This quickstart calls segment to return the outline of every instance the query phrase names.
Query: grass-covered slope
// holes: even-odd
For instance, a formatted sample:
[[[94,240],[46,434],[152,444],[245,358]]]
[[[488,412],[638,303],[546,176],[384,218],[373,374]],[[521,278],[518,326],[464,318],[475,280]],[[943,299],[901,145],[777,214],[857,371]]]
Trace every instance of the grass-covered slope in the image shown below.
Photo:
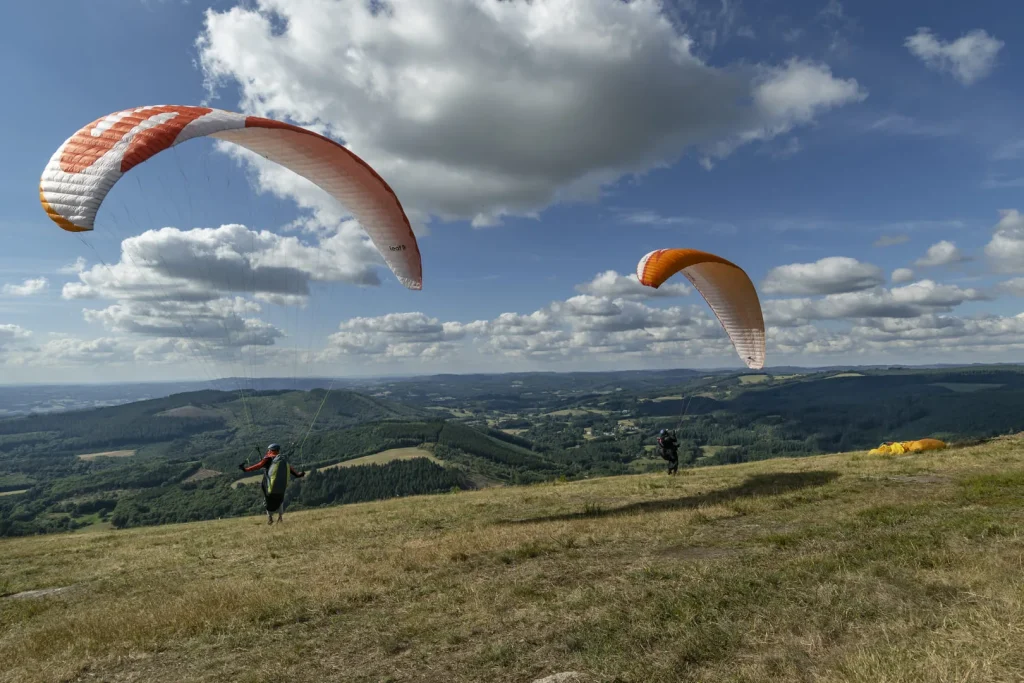
[[[410,498],[288,514],[280,526],[255,517],[144,529],[0,540],[0,594],[66,587],[62,592],[0,599],[0,681],[530,681],[559,672],[578,671],[580,681],[1011,681],[1024,669],[1024,599],[1019,578],[1024,546],[1024,439],[1006,438],[976,447],[889,458],[852,454],[777,460],[693,470],[677,477],[638,475]]]

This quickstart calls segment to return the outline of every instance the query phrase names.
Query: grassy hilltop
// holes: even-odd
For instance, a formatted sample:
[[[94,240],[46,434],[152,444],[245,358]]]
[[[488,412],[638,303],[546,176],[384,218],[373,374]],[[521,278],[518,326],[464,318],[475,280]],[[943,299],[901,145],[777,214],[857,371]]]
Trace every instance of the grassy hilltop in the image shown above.
[[[775,460],[690,470],[677,477],[647,474],[425,496],[298,512],[270,528],[258,517],[147,528],[0,540],[0,681],[530,681],[561,672],[579,672],[578,681],[981,681],[1012,680],[1024,670],[1024,594],[1019,580],[1024,552],[1024,439],[1018,435],[967,448],[888,458],[860,453]]]

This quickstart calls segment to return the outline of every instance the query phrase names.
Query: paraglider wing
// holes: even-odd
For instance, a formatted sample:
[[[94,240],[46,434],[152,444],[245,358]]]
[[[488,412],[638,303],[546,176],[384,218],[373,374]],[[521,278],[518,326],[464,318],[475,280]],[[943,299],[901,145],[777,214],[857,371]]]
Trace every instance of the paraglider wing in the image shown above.
[[[642,284],[656,289],[674,274],[681,271],[708,303],[728,334],[740,358],[752,369],[762,369],[765,359],[765,333],[763,315],[756,290],[748,275],[738,266],[723,258],[709,253],[691,249],[660,249],[646,254],[637,265],[637,277]]]
[[[274,120],[204,107],[162,105],[136,108],[110,114],[82,128],[58,148],[44,170],[40,183],[40,200],[45,211],[62,229],[75,232],[92,230],[99,207],[115,183],[134,166],[175,145],[197,137],[213,137],[232,142],[285,167],[319,186],[343,205],[360,223],[400,282],[409,289],[422,289],[422,271],[420,251],[406,214],[393,190],[370,166],[339,143],[304,128]]]

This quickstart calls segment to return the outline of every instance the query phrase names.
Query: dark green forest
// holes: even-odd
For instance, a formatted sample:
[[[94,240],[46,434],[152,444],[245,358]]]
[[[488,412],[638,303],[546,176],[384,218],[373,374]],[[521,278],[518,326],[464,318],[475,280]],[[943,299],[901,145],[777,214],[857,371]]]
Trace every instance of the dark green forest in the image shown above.
[[[292,483],[287,498],[289,510],[466,489],[487,485],[525,485],[560,478],[570,479],[662,470],[665,464],[651,451],[659,428],[673,429],[679,440],[682,466],[690,467],[869,449],[884,441],[934,437],[952,442],[977,440],[1024,430],[1024,373],[1014,366],[936,369],[876,369],[845,373],[828,371],[785,374],[614,373],[454,376],[397,381],[371,395],[345,390],[198,391],[106,408],[0,420],[0,535],[19,535],[193,521],[259,513],[262,505],[258,484],[232,486],[247,475],[238,470],[239,462],[255,463],[269,441],[281,442],[293,465],[311,474]],[[420,459],[326,470],[331,465],[395,448],[426,447],[442,464]],[[120,450],[123,457],[79,457]]]

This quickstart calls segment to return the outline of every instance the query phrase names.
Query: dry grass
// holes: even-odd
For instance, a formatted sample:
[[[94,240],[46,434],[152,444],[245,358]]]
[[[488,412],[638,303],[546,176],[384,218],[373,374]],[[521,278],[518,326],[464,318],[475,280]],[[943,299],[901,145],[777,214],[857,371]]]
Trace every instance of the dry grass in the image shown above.
[[[444,464],[435,457],[432,452],[421,447],[408,447],[392,449],[371,455],[357,458],[321,468],[323,470],[345,467],[350,467],[375,464],[383,465],[393,461],[400,461],[421,458],[426,458],[438,464]]]
[[[610,414],[609,410],[587,407],[583,408],[575,408],[563,409],[546,413],[546,415],[556,417],[575,417],[584,416],[589,414],[606,415]]]
[[[82,534],[86,534],[104,531],[110,531],[114,529],[113,524],[108,521],[104,522],[98,518],[94,522],[86,526],[80,528],[71,533]]]
[[[412,498],[287,514],[283,524],[267,527],[260,517],[112,532],[13,539],[0,541],[0,595],[70,585],[64,593],[0,602],[0,680],[5,681],[431,681],[529,681],[562,671],[582,671],[582,680],[608,682],[719,681],[1009,681],[1024,671],[1024,595],[1019,588],[1024,545],[1022,440],[1004,439],[983,446],[889,458],[859,454],[788,459],[689,471],[676,477],[652,474]]]
[[[231,483],[231,488],[237,488],[242,485],[257,484],[262,480],[264,474],[260,474],[242,478],[235,481]]]
[[[199,481],[216,476],[219,476],[223,473],[211,469],[201,468],[183,481],[187,483]]]
[[[136,455],[136,450],[118,450],[116,451],[101,452],[95,453],[78,455],[77,457],[82,460],[88,461],[103,457],[128,457]]]
[[[23,489],[19,490],[4,491],[0,492],[0,497],[7,496],[18,495],[24,493],[30,489]]]

